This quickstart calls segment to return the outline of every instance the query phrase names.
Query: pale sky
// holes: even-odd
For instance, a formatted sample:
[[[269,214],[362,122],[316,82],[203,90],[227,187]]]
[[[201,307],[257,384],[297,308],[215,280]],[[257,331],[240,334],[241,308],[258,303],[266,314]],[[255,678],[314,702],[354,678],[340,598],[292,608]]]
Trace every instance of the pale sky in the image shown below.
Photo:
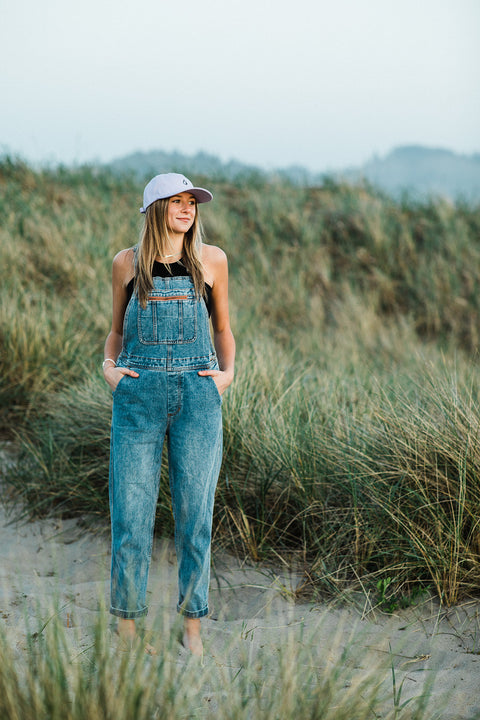
[[[199,0],[74,0],[0,0],[0,151],[19,155],[31,162],[79,163],[97,160],[106,161],[139,150],[176,150],[188,154],[203,151],[268,168],[299,164],[317,172],[360,164],[399,145],[414,144],[448,148],[461,153],[480,152],[480,0]]]

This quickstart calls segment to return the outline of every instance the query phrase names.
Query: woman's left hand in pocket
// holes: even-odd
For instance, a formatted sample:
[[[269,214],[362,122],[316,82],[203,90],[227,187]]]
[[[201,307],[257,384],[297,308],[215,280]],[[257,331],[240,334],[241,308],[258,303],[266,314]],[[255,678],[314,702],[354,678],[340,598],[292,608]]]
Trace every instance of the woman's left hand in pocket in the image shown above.
[[[216,370],[202,370],[198,371],[198,375],[203,376],[211,376],[216,384],[219,393],[221,396],[226,389],[231,383],[234,377],[230,373],[226,371]]]

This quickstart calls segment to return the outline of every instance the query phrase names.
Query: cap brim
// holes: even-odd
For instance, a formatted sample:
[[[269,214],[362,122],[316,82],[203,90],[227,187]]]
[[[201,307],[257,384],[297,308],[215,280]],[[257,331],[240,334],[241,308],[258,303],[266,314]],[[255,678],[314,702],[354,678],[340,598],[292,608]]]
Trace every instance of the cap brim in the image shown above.
[[[202,203],[210,202],[213,198],[213,195],[207,190],[203,188],[192,188],[185,191],[191,193],[196,198],[197,202]]]
[[[209,202],[213,199],[213,195],[207,189],[196,187],[191,188],[185,188],[185,190],[180,190],[179,193],[172,193],[172,195],[168,195],[163,198],[158,198],[150,203],[151,204],[159,199],[164,199],[167,197],[171,197],[182,192],[187,192],[193,195],[196,199],[198,203],[204,203]],[[149,206],[140,208],[140,213],[145,213]]]

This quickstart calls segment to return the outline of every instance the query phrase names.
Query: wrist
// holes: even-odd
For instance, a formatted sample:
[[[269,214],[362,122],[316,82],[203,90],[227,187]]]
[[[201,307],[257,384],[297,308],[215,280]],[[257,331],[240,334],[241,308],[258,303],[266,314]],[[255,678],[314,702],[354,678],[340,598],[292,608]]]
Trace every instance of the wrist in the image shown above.
[[[110,358],[105,358],[102,364],[102,368],[105,372],[106,367],[116,367],[116,362],[114,359]]]
[[[102,366],[102,370],[105,378],[107,375],[109,370],[117,368],[116,367],[116,362],[111,358],[107,358],[103,361]]]

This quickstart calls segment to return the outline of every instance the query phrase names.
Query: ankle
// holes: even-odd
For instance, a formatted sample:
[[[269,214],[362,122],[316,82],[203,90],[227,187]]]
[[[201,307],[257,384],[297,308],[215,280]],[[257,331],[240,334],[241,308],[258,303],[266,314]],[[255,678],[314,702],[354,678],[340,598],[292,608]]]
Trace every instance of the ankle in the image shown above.
[[[200,619],[196,618],[185,618],[184,623],[184,630],[186,634],[190,637],[199,637],[200,635],[201,624]]]
[[[122,637],[128,638],[132,638],[136,636],[136,627],[135,620],[127,618],[119,618],[117,626],[117,630],[118,634]]]
[[[203,656],[203,645],[200,633],[200,619],[185,618],[184,625],[183,645],[194,655],[199,657]]]

